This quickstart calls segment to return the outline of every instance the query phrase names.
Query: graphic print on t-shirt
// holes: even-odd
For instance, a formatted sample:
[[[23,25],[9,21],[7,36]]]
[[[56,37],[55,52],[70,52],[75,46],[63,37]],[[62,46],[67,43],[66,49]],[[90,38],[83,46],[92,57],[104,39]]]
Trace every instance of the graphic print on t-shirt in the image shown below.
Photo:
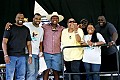
[[[37,41],[38,32],[34,31],[32,33],[31,39],[32,37],[32,41]]]

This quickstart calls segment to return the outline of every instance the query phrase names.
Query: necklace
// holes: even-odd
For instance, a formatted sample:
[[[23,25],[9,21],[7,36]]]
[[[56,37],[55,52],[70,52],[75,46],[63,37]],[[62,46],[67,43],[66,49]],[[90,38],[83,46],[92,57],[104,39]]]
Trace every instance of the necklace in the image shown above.
[[[73,34],[69,33],[68,34],[69,39],[72,39],[72,35]]]
[[[69,39],[71,39],[71,36],[69,36]]]

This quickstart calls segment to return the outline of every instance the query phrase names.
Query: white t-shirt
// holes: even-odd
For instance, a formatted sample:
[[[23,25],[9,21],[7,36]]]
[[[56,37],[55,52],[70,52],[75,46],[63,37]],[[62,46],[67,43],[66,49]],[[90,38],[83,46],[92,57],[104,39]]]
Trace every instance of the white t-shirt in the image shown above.
[[[85,47],[84,50],[83,60],[82,61],[84,62],[96,64],[101,64],[101,47],[99,46],[100,47],[96,46],[98,47]],[[105,41],[101,34],[99,33],[97,33],[97,37],[99,41],[103,41],[105,44]],[[91,40],[92,35],[85,35],[84,38],[85,42],[87,43],[88,40]]]
[[[40,43],[41,42],[43,41],[43,37],[44,31],[42,27],[41,26],[37,27],[34,26],[32,22],[26,22],[23,24],[29,28],[32,41],[31,40],[32,46],[32,54],[34,54],[38,55],[40,51],[39,49]]]

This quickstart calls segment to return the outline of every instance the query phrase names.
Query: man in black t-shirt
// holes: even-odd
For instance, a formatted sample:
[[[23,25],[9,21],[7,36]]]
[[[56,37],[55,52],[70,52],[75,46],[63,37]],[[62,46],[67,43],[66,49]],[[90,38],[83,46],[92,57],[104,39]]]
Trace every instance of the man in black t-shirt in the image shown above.
[[[15,71],[16,73],[16,80],[25,80],[26,66],[25,50],[25,46],[26,48],[27,46],[29,54],[29,58],[28,63],[30,63],[31,65],[32,61],[32,53],[31,40],[30,33],[29,29],[25,26],[23,25],[24,19],[24,15],[22,13],[18,13],[16,16],[15,21],[16,19],[16,23],[13,24],[11,28],[4,31],[3,39],[2,44],[2,46],[4,54],[4,58],[6,65],[6,80],[13,80],[14,74]]]
[[[110,23],[106,21],[105,17],[103,16],[99,16],[98,19],[98,23],[95,27],[97,32],[101,33],[104,38],[106,42],[109,46],[102,46],[101,48],[102,52],[101,50],[102,54],[102,58],[101,61],[102,59],[101,63],[102,62],[101,66],[101,70],[106,71],[113,71],[117,70],[117,63],[116,59],[117,61],[116,57],[117,47],[116,49],[115,43],[118,37],[118,34],[116,29],[113,24]]]

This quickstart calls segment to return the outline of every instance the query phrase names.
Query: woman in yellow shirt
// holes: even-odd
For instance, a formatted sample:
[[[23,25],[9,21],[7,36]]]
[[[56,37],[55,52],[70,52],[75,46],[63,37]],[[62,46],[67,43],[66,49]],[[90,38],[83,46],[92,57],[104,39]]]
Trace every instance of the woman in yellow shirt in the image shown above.
[[[68,27],[69,28],[64,29],[62,32],[61,41],[61,45],[62,47],[69,46],[75,46],[80,45],[80,42],[84,40],[83,39],[84,34],[82,30],[83,29],[78,28],[77,23],[74,22],[76,21],[72,18],[70,18],[67,23]],[[67,72],[76,73],[80,73],[80,68],[79,70],[80,66],[80,63],[83,56],[83,48],[66,48],[63,52],[65,63],[66,70]],[[80,80],[80,75],[73,75],[72,78],[72,80]]]

